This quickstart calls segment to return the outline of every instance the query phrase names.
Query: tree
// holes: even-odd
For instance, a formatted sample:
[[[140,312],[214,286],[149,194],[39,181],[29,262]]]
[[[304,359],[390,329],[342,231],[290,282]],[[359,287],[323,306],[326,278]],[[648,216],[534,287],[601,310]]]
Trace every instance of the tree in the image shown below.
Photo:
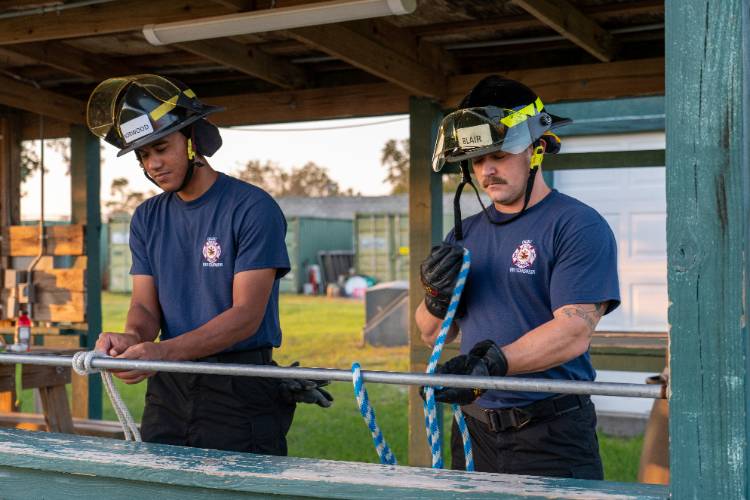
[[[22,141],[20,157],[21,163],[20,178],[22,184],[36,171],[40,169],[41,164],[40,147],[38,141]],[[63,161],[67,166],[66,174],[70,173],[70,145],[68,140],[64,139],[47,139],[45,142],[45,148],[47,151],[51,150],[59,153],[62,157]],[[47,168],[44,173],[48,173]]]
[[[105,203],[110,214],[116,212],[123,212],[132,213],[139,204],[143,202],[146,198],[153,196],[155,193],[151,190],[145,193],[129,189],[129,179],[122,177],[113,179],[111,186],[110,193],[113,198]]]
[[[386,166],[387,173],[384,181],[391,185],[391,194],[397,194],[408,193],[409,189],[409,164],[410,160],[409,141],[408,139],[398,141],[395,139],[391,139],[386,142],[381,152],[381,165]]]
[[[381,163],[387,170],[387,174],[384,180],[391,185],[391,194],[395,194],[408,193],[409,187],[409,172],[410,158],[409,139],[401,140],[389,139],[383,147],[381,154]],[[454,192],[460,182],[461,178],[459,174],[444,174],[442,177],[443,184],[442,188],[443,192]]]
[[[342,190],[337,182],[330,177],[327,168],[320,166],[311,161],[300,167],[294,167],[288,173],[277,164],[269,161],[263,164],[258,160],[250,160],[243,169],[235,173],[240,179],[260,187],[275,197],[290,196],[322,197],[335,196],[351,196],[358,195],[352,189]]]

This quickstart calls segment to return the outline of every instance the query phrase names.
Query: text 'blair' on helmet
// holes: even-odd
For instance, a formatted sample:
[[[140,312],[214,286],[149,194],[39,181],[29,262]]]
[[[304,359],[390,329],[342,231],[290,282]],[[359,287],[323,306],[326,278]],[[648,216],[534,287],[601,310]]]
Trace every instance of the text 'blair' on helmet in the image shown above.
[[[548,144],[547,152],[559,152],[559,139],[551,130],[572,123],[570,119],[560,118],[545,111],[542,101],[532,90],[519,82],[492,75],[480,81],[463,100],[458,110],[451,113],[443,119],[439,128],[432,161],[433,170],[439,172],[446,163],[458,162],[500,151],[517,155],[544,136]]]
[[[150,74],[141,74],[123,77],[111,78],[99,84],[90,96],[87,106],[87,124],[92,133],[120,149],[119,156],[144,146],[190,125],[212,113],[224,110],[220,107],[207,105],[200,102],[193,91],[181,82]],[[212,155],[221,143],[220,138],[217,146],[207,145],[199,152],[205,156]]]

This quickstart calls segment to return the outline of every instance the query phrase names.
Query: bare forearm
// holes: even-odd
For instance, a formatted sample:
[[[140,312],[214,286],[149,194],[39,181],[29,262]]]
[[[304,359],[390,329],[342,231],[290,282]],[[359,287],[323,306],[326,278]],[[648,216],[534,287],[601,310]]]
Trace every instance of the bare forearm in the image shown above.
[[[142,305],[135,303],[130,306],[127,317],[124,332],[137,336],[139,342],[152,341],[157,338],[160,328],[160,319],[150,312]]]
[[[255,334],[262,320],[263,312],[250,311],[248,307],[234,306],[206,323],[197,329],[161,343],[165,353],[165,359],[172,360],[191,360],[215,354]]]
[[[558,366],[579,356],[588,350],[592,335],[600,319],[607,307],[607,303],[564,306],[554,312],[554,318],[524,335],[514,342],[501,348],[508,361],[509,375],[539,372]]]
[[[508,375],[539,372],[562,364],[580,355],[588,349],[591,334],[584,328],[577,328],[572,331],[561,324],[559,320],[554,319],[529,332],[514,342],[502,348],[507,359],[509,368]]]
[[[431,346],[434,344],[439,334],[443,320],[431,314],[426,307],[423,300],[418,307],[415,316],[415,320],[420,331],[422,341]],[[446,338],[446,344],[454,341],[459,331],[454,322],[451,327]]]

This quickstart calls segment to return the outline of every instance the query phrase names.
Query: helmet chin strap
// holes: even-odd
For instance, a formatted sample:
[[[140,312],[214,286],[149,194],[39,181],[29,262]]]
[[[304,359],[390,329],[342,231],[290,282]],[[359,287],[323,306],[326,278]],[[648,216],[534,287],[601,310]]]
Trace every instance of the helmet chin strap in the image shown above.
[[[526,186],[523,206],[521,210],[511,217],[502,221],[497,221],[493,220],[483,202],[477,188],[471,179],[469,168],[469,160],[460,161],[462,179],[457,189],[454,199],[454,234],[456,241],[462,241],[464,236],[463,232],[460,205],[460,197],[465,185],[470,185],[473,189],[483,212],[491,224],[498,225],[505,225],[515,220],[525,213],[527,207],[530,200],[537,172],[542,163],[545,147],[537,142],[534,146],[534,151],[530,160],[530,171]]]

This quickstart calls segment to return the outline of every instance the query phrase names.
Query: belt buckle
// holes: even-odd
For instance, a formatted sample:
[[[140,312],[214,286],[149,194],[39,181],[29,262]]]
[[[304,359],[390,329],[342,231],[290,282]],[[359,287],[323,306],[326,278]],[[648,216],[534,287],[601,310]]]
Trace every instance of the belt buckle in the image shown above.
[[[532,418],[531,414],[519,408],[514,407],[506,410],[501,410],[494,413],[497,417],[499,425],[496,427],[499,429],[494,432],[509,430],[510,429],[515,430],[519,430],[524,427],[530,422]]]

